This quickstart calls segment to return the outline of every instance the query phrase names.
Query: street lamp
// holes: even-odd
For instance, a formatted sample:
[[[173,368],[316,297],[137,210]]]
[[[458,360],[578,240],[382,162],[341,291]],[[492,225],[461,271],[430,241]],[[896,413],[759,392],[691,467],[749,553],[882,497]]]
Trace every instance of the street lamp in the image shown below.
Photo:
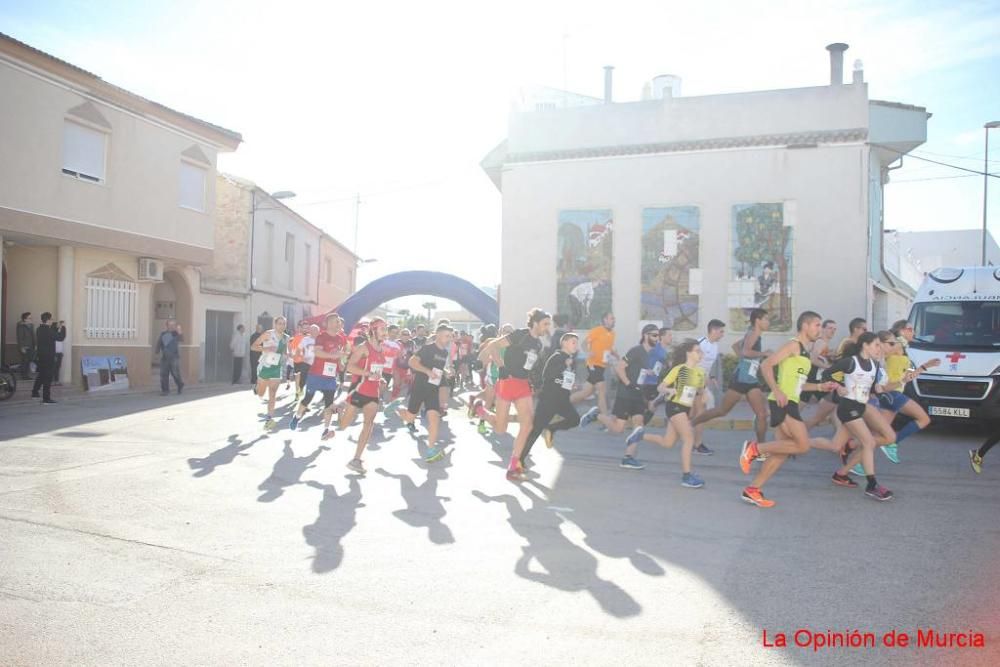
[[[982,260],[981,265],[986,267],[987,227],[987,194],[989,174],[988,146],[989,136],[989,130],[1000,127],[1000,121],[993,121],[984,124],[985,143],[984,152],[984,182],[983,205],[982,255]]]

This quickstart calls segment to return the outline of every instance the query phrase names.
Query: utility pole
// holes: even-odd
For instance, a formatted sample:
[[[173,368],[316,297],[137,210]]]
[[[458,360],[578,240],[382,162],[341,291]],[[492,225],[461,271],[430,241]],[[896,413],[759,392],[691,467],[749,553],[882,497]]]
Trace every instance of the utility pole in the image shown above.
[[[361,200],[360,199],[360,193],[358,192],[355,196],[355,200],[354,233],[353,252],[356,257],[358,256],[358,245],[359,223],[359,216]]]

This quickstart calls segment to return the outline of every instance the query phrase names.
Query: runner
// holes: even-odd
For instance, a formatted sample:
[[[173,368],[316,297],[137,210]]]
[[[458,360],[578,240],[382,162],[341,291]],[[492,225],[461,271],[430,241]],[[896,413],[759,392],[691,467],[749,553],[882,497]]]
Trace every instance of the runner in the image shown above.
[[[756,308],[750,312],[750,327],[744,337],[732,347],[739,356],[739,361],[724,395],[720,406],[702,413],[692,420],[691,424],[697,427],[711,420],[727,415],[739,401],[745,398],[755,413],[754,423],[757,442],[763,441],[767,431],[767,410],[766,401],[759,382],[759,367],[761,362],[771,351],[762,352],[762,334],[769,329],[769,318],[767,310]]]
[[[816,438],[811,439],[799,414],[798,403],[802,391],[832,391],[837,385],[833,382],[818,384],[807,382],[811,364],[806,348],[820,336],[822,317],[815,312],[805,311],[797,318],[797,335],[761,363],[760,372],[771,391],[769,398],[770,424],[780,439],[769,443],[745,442],[739,459],[743,474],[749,474],[754,460],[761,456],[765,457],[763,465],[751,484],[742,491],[743,501],[762,507],[774,507],[774,501],[765,498],[762,493],[763,486],[781,467],[790,455],[804,455],[812,446],[831,450],[832,444],[828,439]],[[776,366],[778,371],[777,381],[774,370]]]
[[[810,358],[812,365],[808,382],[818,382],[818,376],[819,372],[829,367],[834,357],[832,342],[837,330],[837,325],[835,320],[824,320],[820,337],[810,348]],[[828,395],[821,392],[803,392],[800,401],[801,406],[821,401]],[[806,419],[807,423],[812,420]]]
[[[664,401],[659,395],[658,386],[669,367],[669,346],[673,343],[672,331],[667,327],[658,328],[659,339],[649,352],[647,366],[644,372],[640,374],[640,382],[643,392],[643,397],[647,404],[647,409],[644,413],[643,425],[648,425],[654,415],[656,406]]]
[[[468,388],[473,388],[472,367],[472,362],[474,358],[473,349],[473,337],[467,332],[462,332],[458,337],[457,346],[457,360],[458,370],[457,375],[458,385],[460,389]]]
[[[384,380],[382,376],[385,360],[381,346],[387,334],[387,323],[379,317],[370,322],[367,339],[361,345],[356,345],[348,362],[348,371],[358,379],[357,387],[349,396],[348,405],[340,415],[339,426],[342,430],[352,423],[359,409],[363,412],[363,428],[357,438],[357,445],[354,457],[347,465],[349,469],[363,476],[366,472],[361,457],[366,447],[374,426],[374,421],[378,412],[379,400]]]
[[[315,336],[319,334],[319,327],[315,325],[309,325],[301,323],[299,327],[299,333],[291,339],[289,347],[290,355],[293,364],[294,378],[296,385],[296,401],[300,400],[304,392],[304,388],[311,364],[306,362],[304,356],[304,350],[306,346],[315,343]]]
[[[406,408],[400,407],[397,413],[412,434],[416,434],[415,421],[419,415],[422,407],[426,410],[428,426],[428,449],[424,459],[429,462],[434,461],[444,456],[444,446],[437,447],[441,412],[439,388],[444,377],[448,356],[449,337],[452,332],[450,326],[442,324],[437,327],[434,339],[410,357],[408,366],[415,372],[415,379]]]
[[[409,359],[416,351],[415,344],[413,340],[409,329],[403,328],[400,332],[400,337],[399,342],[401,350],[394,367],[394,375],[392,388],[391,399],[394,402],[400,398],[404,389],[408,392],[413,382],[413,373],[409,366]]]
[[[893,493],[877,483],[875,475],[874,451],[876,441],[863,417],[868,409],[876,410],[869,403],[872,393],[881,389],[877,382],[882,370],[876,360],[880,353],[880,343],[878,335],[872,332],[863,332],[855,344],[844,346],[841,358],[821,373],[821,378],[836,372],[843,373],[845,386],[837,390],[841,397],[837,409],[837,416],[841,424],[833,438],[834,447],[844,447],[852,436],[860,445],[847,458],[842,467],[833,474],[832,481],[836,485],[854,488],[858,486],[848,475],[852,467],[860,461],[867,479],[866,495],[880,501],[892,500]]]
[[[550,355],[545,364],[542,376],[542,386],[532,428],[525,443],[524,449],[520,457],[521,466],[524,467],[534,443],[541,435],[547,447],[552,448],[556,431],[572,429],[580,424],[580,417],[570,401],[571,392],[575,382],[575,359],[578,348],[578,336],[570,332],[562,334],[560,341],[560,349]],[[559,416],[558,420],[552,419]]]
[[[496,414],[491,414],[480,404],[476,404],[476,413],[481,419],[490,423],[496,433],[506,433],[512,403],[516,407],[519,427],[507,473],[507,480],[518,481],[523,478],[524,470],[520,459],[534,420],[534,410],[531,387],[528,380],[542,349],[541,337],[547,334],[551,325],[551,315],[539,308],[535,308],[528,312],[527,328],[516,330],[489,343],[480,354],[480,361],[491,361],[499,367],[499,379],[496,389]]]
[[[415,329],[413,340],[414,341],[415,349],[419,351],[422,348],[427,344],[427,327],[423,324],[418,324]]]
[[[277,316],[273,322],[274,328],[263,333],[253,344],[252,351],[261,353],[258,371],[258,386],[257,393],[262,399],[267,393],[267,419],[264,425],[265,430],[274,430],[277,426],[274,417],[275,402],[278,387],[281,382],[287,354],[289,336],[285,333],[286,319],[282,316]]]
[[[829,418],[833,418],[835,427],[839,427],[835,415],[840,395],[836,392],[832,392],[821,400],[818,407],[811,417],[805,421],[807,430],[811,430]],[[867,332],[867,321],[862,318],[854,318],[849,323],[849,336],[840,342],[834,359],[827,359],[831,362],[835,361],[843,356],[844,350],[856,343],[860,335]],[[844,379],[840,373],[836,373],[831,378],[839,384]]]
[[[388,390],[390,386],[394,387],[393,382],[395,375],[395,370],[398,364],[398,359],[402,352],[402,347],[398,341],[400,328],[396,325],[389,325],[387,337],[382,344],[382,351],[385,358],[385,367],[383,370],[383,378],[385,382],[384,390]]]
[[[615,335],[614,331],[615,317],[612,312],[607,312],[602,318],[602,324],[590,330],[587,335],[585,340],[589,354],[587,358],[588,375],[583,388],[572,395],[571,400],[575,404],[587,399],[597,390],[599,412],[603,415],[608,415],[605,368],[612,358],[617,359],[618,357],[614,350]]]
[[[343,322],[336,313],[329,313],[325,320],[325,330],[309,343],[304,351],[304,358],[311,361],[303,397],[289,425],[290,430],[295,431],[317,391],[322,393],[324,404],[323,419],[324,427],[321,439],[326,440],[333,437],[334,432],[329,427],[334,410],[333,405],[337,388],[338,364],[347,341],[343,333]]]
[[[470,420],[475,418],[476,404],[481,402],[487,411],[492,410],[495,398],[495,386],[498,379],[498,367],[491,362],[482,362],[479,357],[485,348],[498,334],[496,325],[488,324],[482,327],[479,346],[477,352],[477,361],[482,368],[483,388],[476,394],[468,399],[468,416]],[[478,431],[481,434],[485,434],[487,430],[485,420],[479,419]],[[501,351],[501,358],[504,352]]]
[[[597,419],[612,433],[622,433],[627,425],[633,429],[626,439],[624,455],[619,467],[636,470],[644,469],[644,465],[635,458],[639,441],[643,438],[644,416],[648,409],[648,405],[641,382],[641,376],[647,368],[649,353],[659,340],[658,327],[654,324],[648,324],[643,327],[639,344],[631,348],[615,367],[615,372],[620,381],[611,415],[601,414],[598,407],[593,407],[581,417],[580,426],[585,427]]]
[[[714,407],[714,396],[713,391],[718,388],[718,379],[713,375],[719,355],[718,341],[725,337],[725,323],[717,319],[713,319],[707,324],[707,336],[697,339],[702,351],[700,364],[705,373],[708,385],[706,389],[699,394],[699,400],[691,410],[692,417],[696,419],[710,407]],[[695,426],[695,440],[698,444],[693,450],[699,454],[709,456],[714,454],[713,450],[704,445],[703,441],[704,425]]]
[[[1000,440],[1000,434],[991,435],[978,449],[973,450],[969,450],[970,464],[976,474],[980,474],[982,470],[983,459],[987,454]]]
[[[681,457],[682,476],[681,485],[688,488],[701,488],[705,486],[704,481],[692,471],[692,452],[694,448],[694,430],[688,414],[697,401],[698,395],[705,387],[705,370],[700,364],[703,354],[701,345],[695,339],[687,339],[675,349],[671,369],[659,386],[659,391],[669,398],[665,404],[665,412],[667,428],[663,436],[643,433],[642,439],[669,449],[675,445],[678,437],[682,440]]]

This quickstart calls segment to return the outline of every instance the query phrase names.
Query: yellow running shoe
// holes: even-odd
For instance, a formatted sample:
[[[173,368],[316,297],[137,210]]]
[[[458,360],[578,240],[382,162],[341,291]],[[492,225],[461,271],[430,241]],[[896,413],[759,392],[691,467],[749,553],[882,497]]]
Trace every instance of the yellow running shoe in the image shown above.
[[[979,455],[978,450],[970,450],[969,453],[971,466],[975,473],[980,474],[982,469],[983,458]]]

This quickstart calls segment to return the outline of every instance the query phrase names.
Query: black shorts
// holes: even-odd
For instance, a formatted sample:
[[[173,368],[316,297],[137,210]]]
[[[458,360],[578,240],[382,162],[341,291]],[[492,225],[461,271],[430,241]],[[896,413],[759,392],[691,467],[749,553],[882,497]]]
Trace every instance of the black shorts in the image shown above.
[[[311,367],[311,364],[303,362],[301,362],[294,365],[294,369],[296,373],[301,373],[299,374],[307,375]]]
[[[682,405],[671,401],[666,401],[664,405],[665,416],[668,421],[674,416],[678,414],[690,414],[691,407]]]
[[[865,412],[866,404],[859,403],[853,400],[841,398],[837,407],[837,417],[843,423],[847,423],[862,418]]]
[[[367,405],[373,403],[378,403],[380,399],[362,395],[356,391],[355,391],[350,394],[349,401],[351,405],[362,410]]]
[[[648,402],[654,400],[658,395],[658,385],[641,385],[642,393],[644,400]]]
[[[812,391],[803,391],[800,396],[800,403],[804,404],[808,404],[814,401],[818,402],[829,395],[828,392]]]
[[[760,389],[759,384],[753,383],[741,383],[733,381],[728,387],[728,389],[736,392],[742,395],[746,395],[751,391],[755,389]]]
[[[586,381],[588,384],[594,385],[605,382],[605,368],[598,366],[592,367],[588,366],[588,373]]]
[[[439,387],[425,382],[420,388],[414,388],[409,397],[407,407],[407,411],[414,415],[419,415],[422,407],[429,411],[441,412],[439,392]]]
[[[647,411],[647,402],[640,396],[629,396],[619,393],[616,397],[613,405],[612,414],[617,418],[627,421],[634,416],[641,416]]]
[[[785,421],[786,417],[801,422],[803,421],[800,415],[798,403],[789,401],[784,408],[780,407],[775,401],[768,401],[768,405],[770,412],[770,424],[772,428],[777,428]]]

